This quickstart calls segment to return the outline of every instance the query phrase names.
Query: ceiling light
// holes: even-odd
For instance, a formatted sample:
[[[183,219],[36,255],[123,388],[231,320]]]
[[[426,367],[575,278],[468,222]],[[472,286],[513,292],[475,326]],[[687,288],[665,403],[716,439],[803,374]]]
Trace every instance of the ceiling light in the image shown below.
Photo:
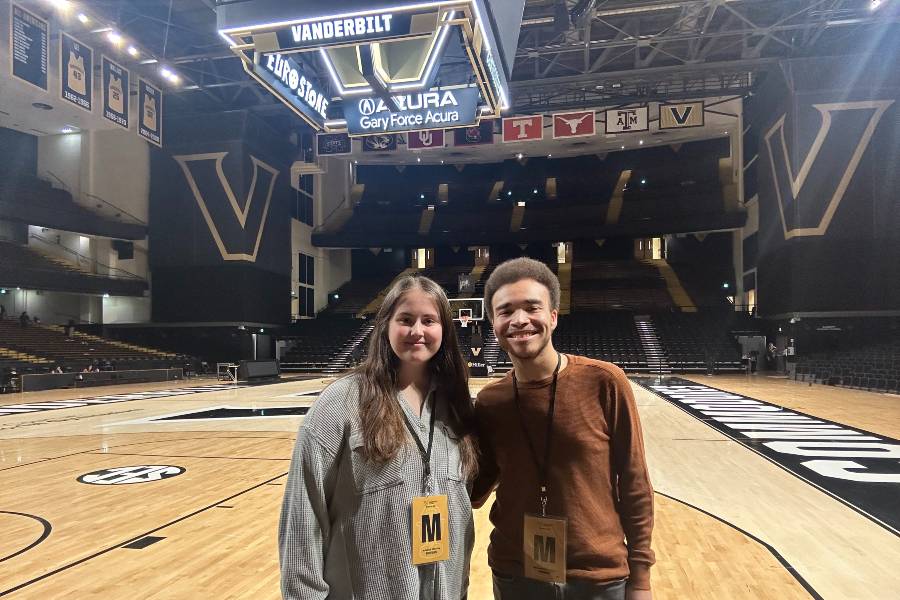
[[[140,64],[154,64],[158,62],[158,60],[154,58],[149,58],[141,61],[140,60]]]
[[[644,141],[643,140],[639,140],[639,145],[643,145]]]
[[[61,11],[67,11],[72,7],[72,3],[68,0],[49,0],[50,4],[55,8]]]
[[[87,24],[90,20],[90,19],[87,15],[83,13],[79,13],[76,18],[83,24]]]
[[[77,128],[67,125],[61,129],[61,133],[66,134],[68,134],[73,133],[77,131]]]
[[[123,39],[121,35],[115,31],[109,31],[107,34],[107,39],[113,44],[118,46],[122,43]]]
[[[137,48],[133,46],[129,46],[127,49],[128,54],[133,57],[138,57],[140,53]]]
[[[870,10],[874,11],[878,9],[882,4],[882,0],[871,0],[870,4],[869,6]]]

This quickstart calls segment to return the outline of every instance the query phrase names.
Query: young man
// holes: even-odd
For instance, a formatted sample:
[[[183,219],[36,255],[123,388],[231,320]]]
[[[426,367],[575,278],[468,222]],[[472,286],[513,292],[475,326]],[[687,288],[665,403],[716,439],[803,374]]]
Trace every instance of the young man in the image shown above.
[[[609,363],[578,356],[559,354],[550,339],[557,324],[560,290],[558,279],[544,263],[522,257],[499,265],[485,284],[485,306],[500,345],[509,355],[515,367],[505,378],[484,388],[478,395],[476,413],[482,458],[473,493],[473,506],[481,506],[496,486],[497,495],[489,516],[494,526],[489,547],[489,562],[494,574],[494,595],[497,600],[651,600],[649,570],[655,559],[650,546],[653,517],[653,496],[645,462],[641,428],[630,384],[621,369]]]

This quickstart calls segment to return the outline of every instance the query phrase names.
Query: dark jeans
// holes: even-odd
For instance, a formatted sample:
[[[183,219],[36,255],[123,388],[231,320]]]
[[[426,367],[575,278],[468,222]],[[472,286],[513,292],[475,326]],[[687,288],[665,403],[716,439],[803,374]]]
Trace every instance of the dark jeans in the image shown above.
[[[624,600],[625,594],[626,580],[606,584],[599,584],[591,581],[580,579],[570,579],[564,584],[542,582],[521,577],[508,577],[495,572],[493,576],[493,587],[495,600]]]

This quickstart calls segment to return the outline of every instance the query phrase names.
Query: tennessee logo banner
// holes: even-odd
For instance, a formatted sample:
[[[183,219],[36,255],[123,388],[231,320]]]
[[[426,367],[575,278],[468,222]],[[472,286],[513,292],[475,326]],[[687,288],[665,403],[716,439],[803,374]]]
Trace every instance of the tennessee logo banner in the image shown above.
[[[505,118],[502,119],[502,138],[504,143],[529,141],[540,140],[543,138],[543,115],[534,115],[532,116],[521,116]]]

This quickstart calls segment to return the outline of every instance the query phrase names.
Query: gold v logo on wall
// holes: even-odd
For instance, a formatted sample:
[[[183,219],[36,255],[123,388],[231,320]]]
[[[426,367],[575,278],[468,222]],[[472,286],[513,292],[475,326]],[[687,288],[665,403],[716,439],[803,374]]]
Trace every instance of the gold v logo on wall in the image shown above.
[[[859,165],[861,159],[884,113],[894,101],[890,100],[865,101],[817,104],[811,106],[821,114],[822,120],[817,134],[798,171],[794,174],[789,151],[785,140],[784,127],[786,115],[782,115],[764,135],[768,157],[785,238],[812,236],[821,236],[825,234]],[[858,110],[872,110],[854,148],[849,141],[856,137],[856,132],[837,131],[829,137],[834,114]],[[800,195],[810,175],[821,185],[825,175],[841,173],[840,179],[834,184],[834,189],[823,189],[821,194],[812,194],[828,201],[822,205],[820,214],[816,214],[816,209],[810,206],[814,200],[799,202]],[[815,226],[797,226],[805,215],[814,222]],[[772,144],[777,133],[781,143]],[[841,156],[841,151],[850,152],[849,156]],[[782,193],[782,187],[789,192],[789,196]],[[827,151],[820,152],[827,143]],[[776,167],[776,155],[780,158]]]
[[[223,171],[223,161],[229,152],[196,154],[172,156],[180,166],[211,234],[224,261],[242,261],[255,262],[264,232],[269,208],[275,184],[280,171],[251,155],[253,169],[251,182],[243,208],[239,205],[233,189]],[[248,215],[255,200],[262,199],[263,193],[256,190],[258,186],[264,190],[264,205],[255,238],[252,252],[230,252],[223,240],[221,232],[210,212],[208,204],[200,190],[195,177],[188,164],[199,161],[215,161],[215,168],[219,183],[241,228],[246,231]],[[260,184],[260,170],[269,174],[268,186],[264,183]]]

